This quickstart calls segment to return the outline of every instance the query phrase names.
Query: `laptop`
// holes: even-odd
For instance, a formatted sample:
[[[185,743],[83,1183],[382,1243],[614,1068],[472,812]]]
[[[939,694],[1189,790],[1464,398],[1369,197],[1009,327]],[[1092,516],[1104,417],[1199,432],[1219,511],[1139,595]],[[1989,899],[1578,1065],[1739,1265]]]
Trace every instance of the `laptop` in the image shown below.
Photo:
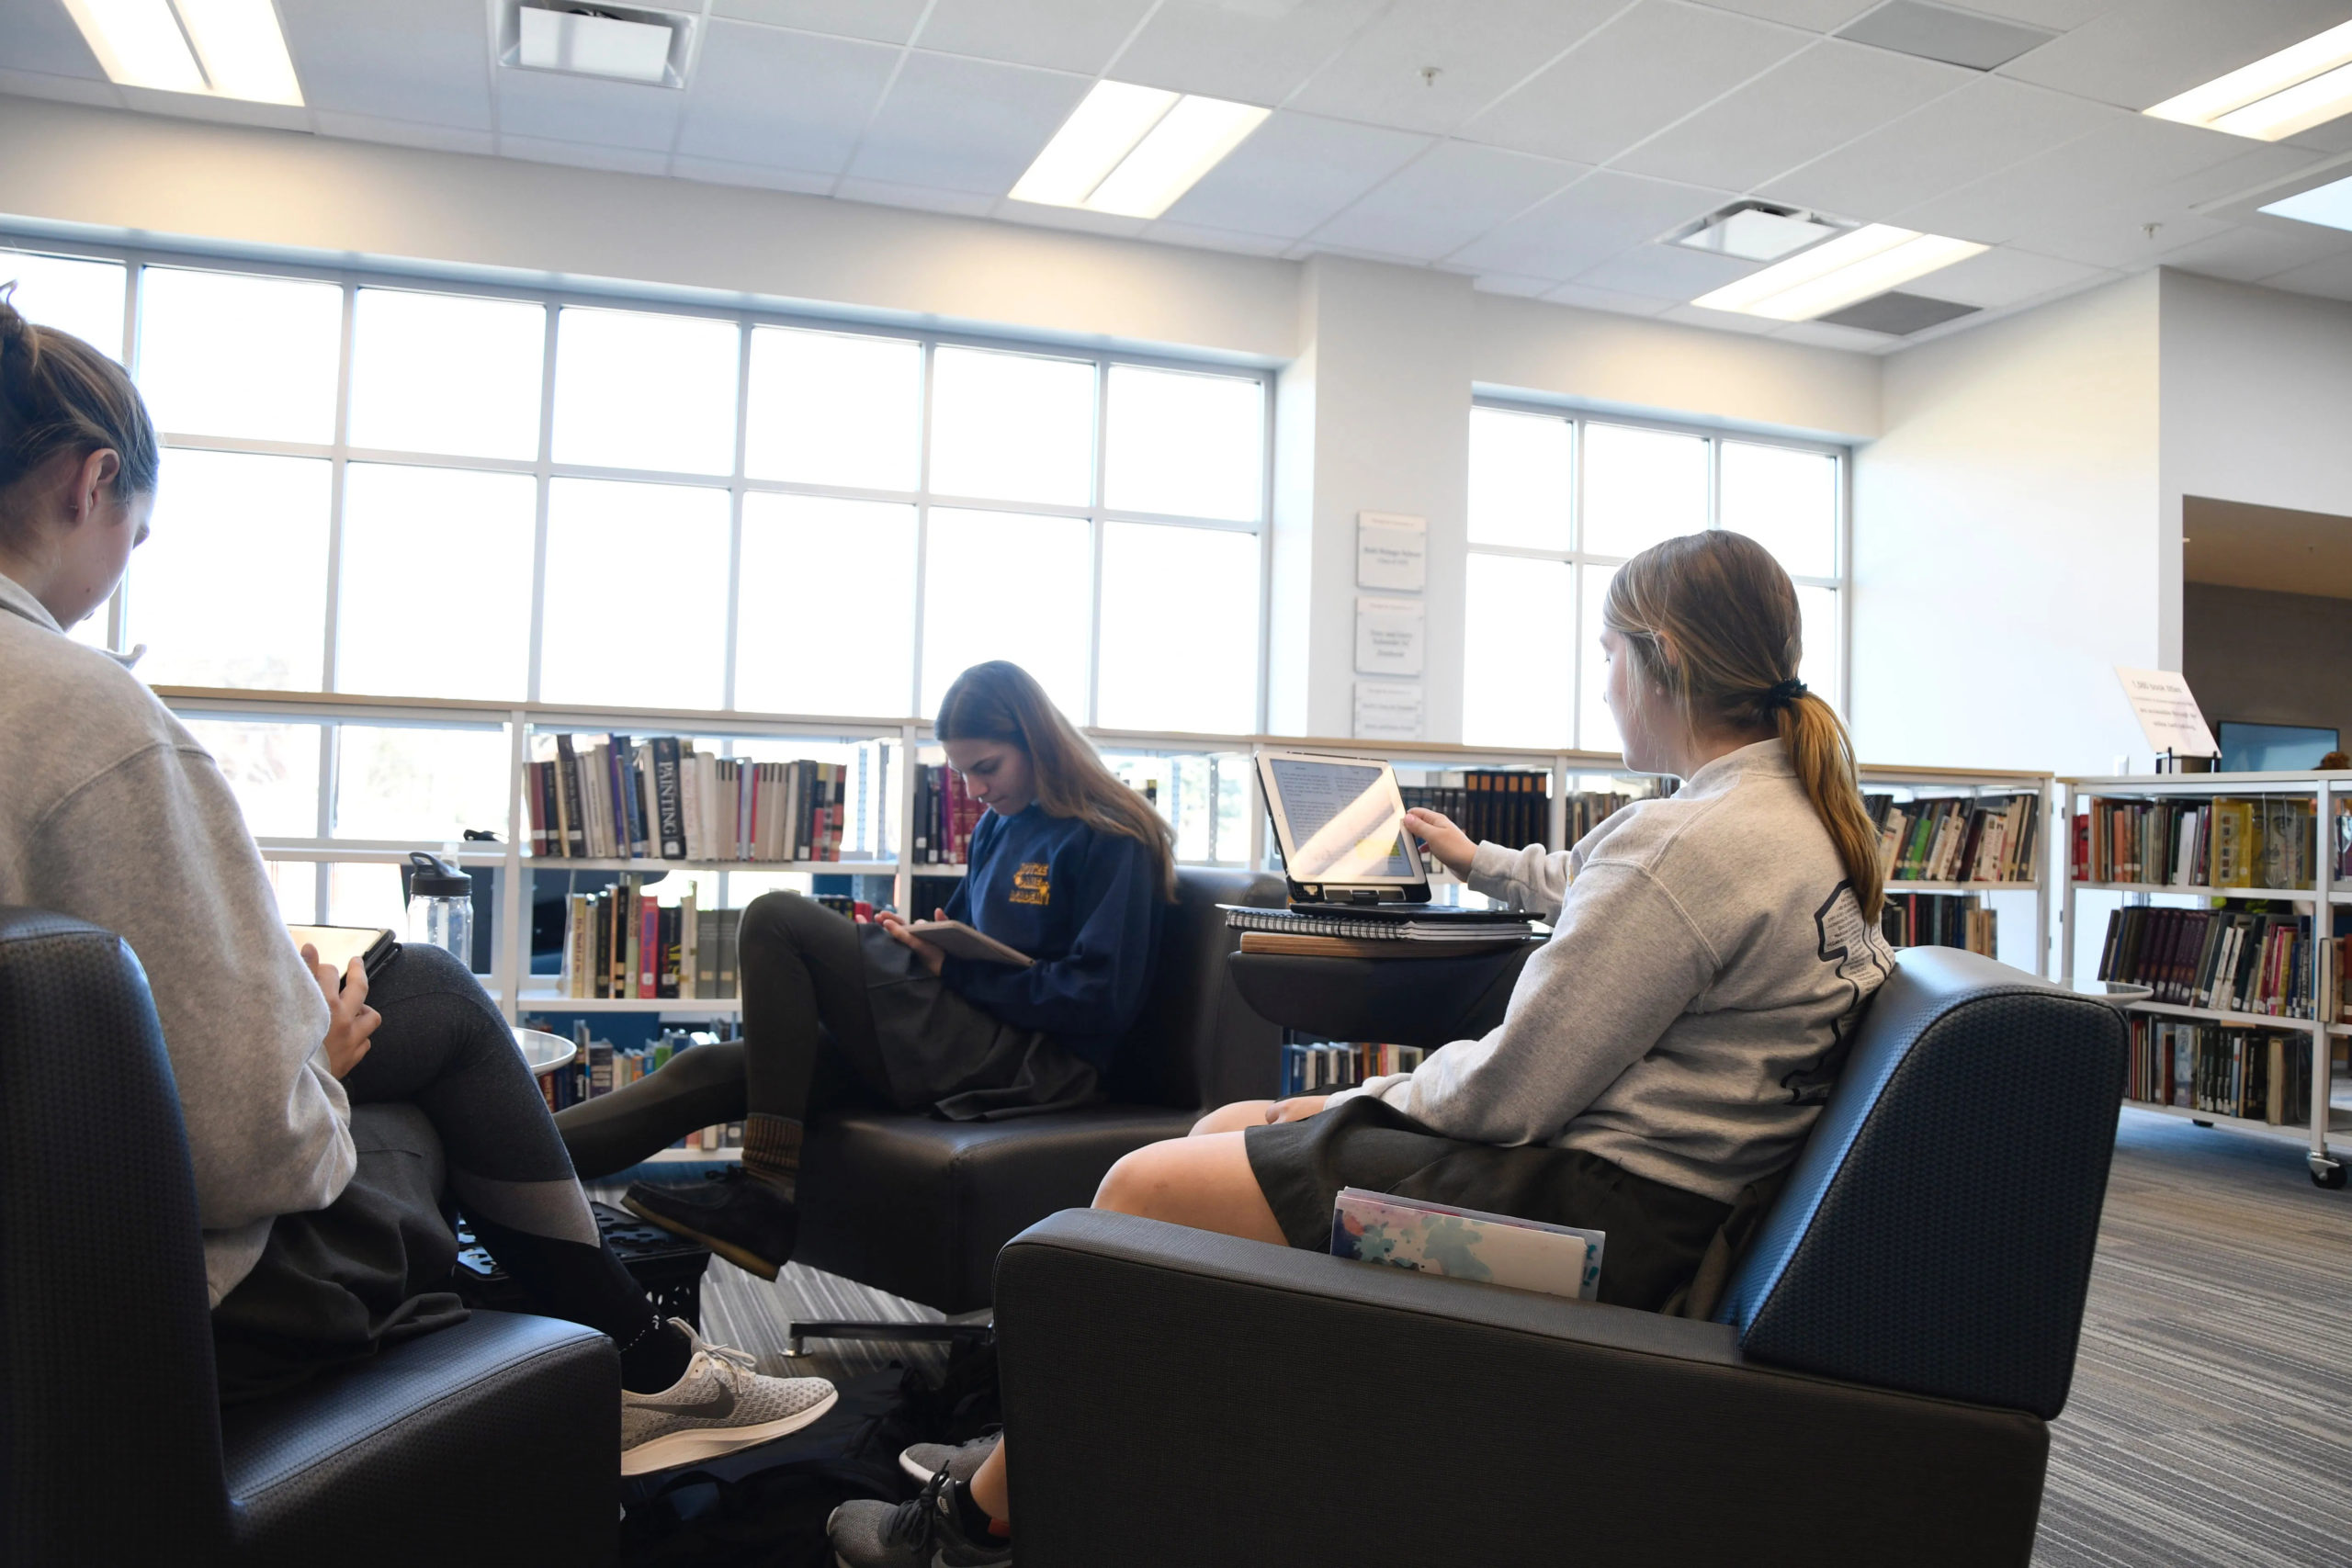
[[[1477,922],[1525,922],[1526,912],[1509,909],[1471,909],[1435,904],[1419,852],[1403,825],[1406,809],[1393,768],[1386,761],[1287,752],[1264,752],[1258,757],[1259,776],[1295,908],[1420,920],[1442,919]]]

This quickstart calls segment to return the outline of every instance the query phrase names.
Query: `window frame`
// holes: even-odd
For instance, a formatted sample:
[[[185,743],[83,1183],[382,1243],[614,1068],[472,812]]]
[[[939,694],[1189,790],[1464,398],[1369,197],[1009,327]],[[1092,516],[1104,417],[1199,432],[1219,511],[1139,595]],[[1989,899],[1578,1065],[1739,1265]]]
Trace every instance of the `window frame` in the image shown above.
[[[332,442],[318,444],[157,432],[164,447],[324,459],[331,472],[321,700],[345,695],[337,686],[346,473],[353,461],[530,475],[537,488],[526,688],[511,700],[541,701],[550,485],[557,477],[723,488],[729,497],[721,712],[736,713],[738,635],[742,609],[743,496],[757,491],[912,504],[917,511],[913,642],[906,715],[856,716],[861,724],[920,716],[930,516],[933,507],[1081,519],[1089,525],[1087,684],[1084,711],[1070,716],[1083,728],[1094,727],[1102,677],[1101,626],[1104,523],[1120,522],[1243,533],[1259,538],[1250,727],[1261,733],[1267,721],[1272,580],[1276,368],[1241,360],[1152,355],[1021,335],[908,327],[851,316],[712,302],[706,292],[650,288],[603,290],[536,287],[423,269],[323,265],[277,260],[228,247],[208,252],[94,243],[0,229],[0,248],[63,258],[117,263],[126,266],[120,361],[137,374],[144,269],[156,266],[333,283],[343,292]],[[366,287],[538,304],[545,311],[537,455],[528,460],[355,446],[349,440],[358,291]],[[738,335],[731,471],[721,476],[558,462],[552,457],[556,359],[561,310],[565,306],[722,320],[736,325]],[[921,353],[917,481],[912,491],[878,490],[752,478],[746,471],[752,333],[763,326],[914,342]],[[930,488],[935,355],[945,345],[1087,363],[1093,376],[1092,468],[1088,502],[1071,505],[949,495]],[[1255,381],[1261,396],[1259,509],[1254,521],[1195,518],[1108,507],[1104,502],[1111,371],[1114,364]],[[130,586],[128,573],[107,606],[107,646],[121,648]]]
[[[1590,567],[1615,567],[1630,558],[1584,550],[1587,425],[1616,425],[1704,439],[1707,456],[1707,529],[1721,528],[1722,443],[1725,440],[1828,456],[1835,461],[1835,574],[1827,576],[1790,574],[1795,585],[1828,588],[1838,594],[1835,623],[1837,685],[1834,705],[1842,716],[1850,709],[1851,673],[1848,655],[1851,641],[1852,593],[1852,448],[1849,446],[1736,427],[1616,412],[1593,406],[1479,393],[1472,399],[1473,416],[1481,410],[1563,420],[1570,424],[1569,548],[1557,550],[1521,546],[1483,544],[1468,538],[1467,489],[1465,485],[1464,538],[1468,554],[1560,562],[1573,568],[1571,613],[1576,621],[1568,733],[1562,745],[1570,750],[1581,747],[1587,663],[1598,656],[1592,645],[1597,633],[1581,626],[1584,570]]]

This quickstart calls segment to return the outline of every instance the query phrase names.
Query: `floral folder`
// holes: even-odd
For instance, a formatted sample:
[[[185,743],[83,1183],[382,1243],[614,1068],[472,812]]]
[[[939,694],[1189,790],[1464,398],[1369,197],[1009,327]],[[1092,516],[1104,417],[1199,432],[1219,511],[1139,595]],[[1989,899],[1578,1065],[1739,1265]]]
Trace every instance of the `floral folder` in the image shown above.
[[[1546,1224],[1347,1187],[1339,1193],[1334,1208],[1330,1251],[1336,1257],[1584,1300],[1596,1299],[1606,1233]]]

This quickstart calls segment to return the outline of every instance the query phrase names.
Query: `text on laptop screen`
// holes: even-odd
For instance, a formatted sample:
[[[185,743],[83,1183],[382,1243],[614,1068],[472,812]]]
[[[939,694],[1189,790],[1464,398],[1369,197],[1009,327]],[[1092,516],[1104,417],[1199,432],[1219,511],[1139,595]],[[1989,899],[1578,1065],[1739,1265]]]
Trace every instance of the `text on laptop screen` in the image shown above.
[[[1276,760],[1269,763],[1295,852],[1286,870],[1299,883],[1339,883],[1413,877],[1415,865],[1402,829],[1403,804],[1382,767],[1369,765]]]

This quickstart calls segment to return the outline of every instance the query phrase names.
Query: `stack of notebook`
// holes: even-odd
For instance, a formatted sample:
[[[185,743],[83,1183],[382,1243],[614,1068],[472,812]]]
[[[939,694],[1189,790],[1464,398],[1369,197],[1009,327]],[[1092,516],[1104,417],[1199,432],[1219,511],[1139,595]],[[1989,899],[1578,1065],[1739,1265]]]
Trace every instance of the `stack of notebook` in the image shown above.
[[[1227,927],[1242,931],[1242,952],[1307,955],[1394,957],[1461,955],[1537,939],[1546,933],[1520,912],[1498,910],[1487,917],[1383,915],[1330,908],[1273,908],[1225,905]]]

